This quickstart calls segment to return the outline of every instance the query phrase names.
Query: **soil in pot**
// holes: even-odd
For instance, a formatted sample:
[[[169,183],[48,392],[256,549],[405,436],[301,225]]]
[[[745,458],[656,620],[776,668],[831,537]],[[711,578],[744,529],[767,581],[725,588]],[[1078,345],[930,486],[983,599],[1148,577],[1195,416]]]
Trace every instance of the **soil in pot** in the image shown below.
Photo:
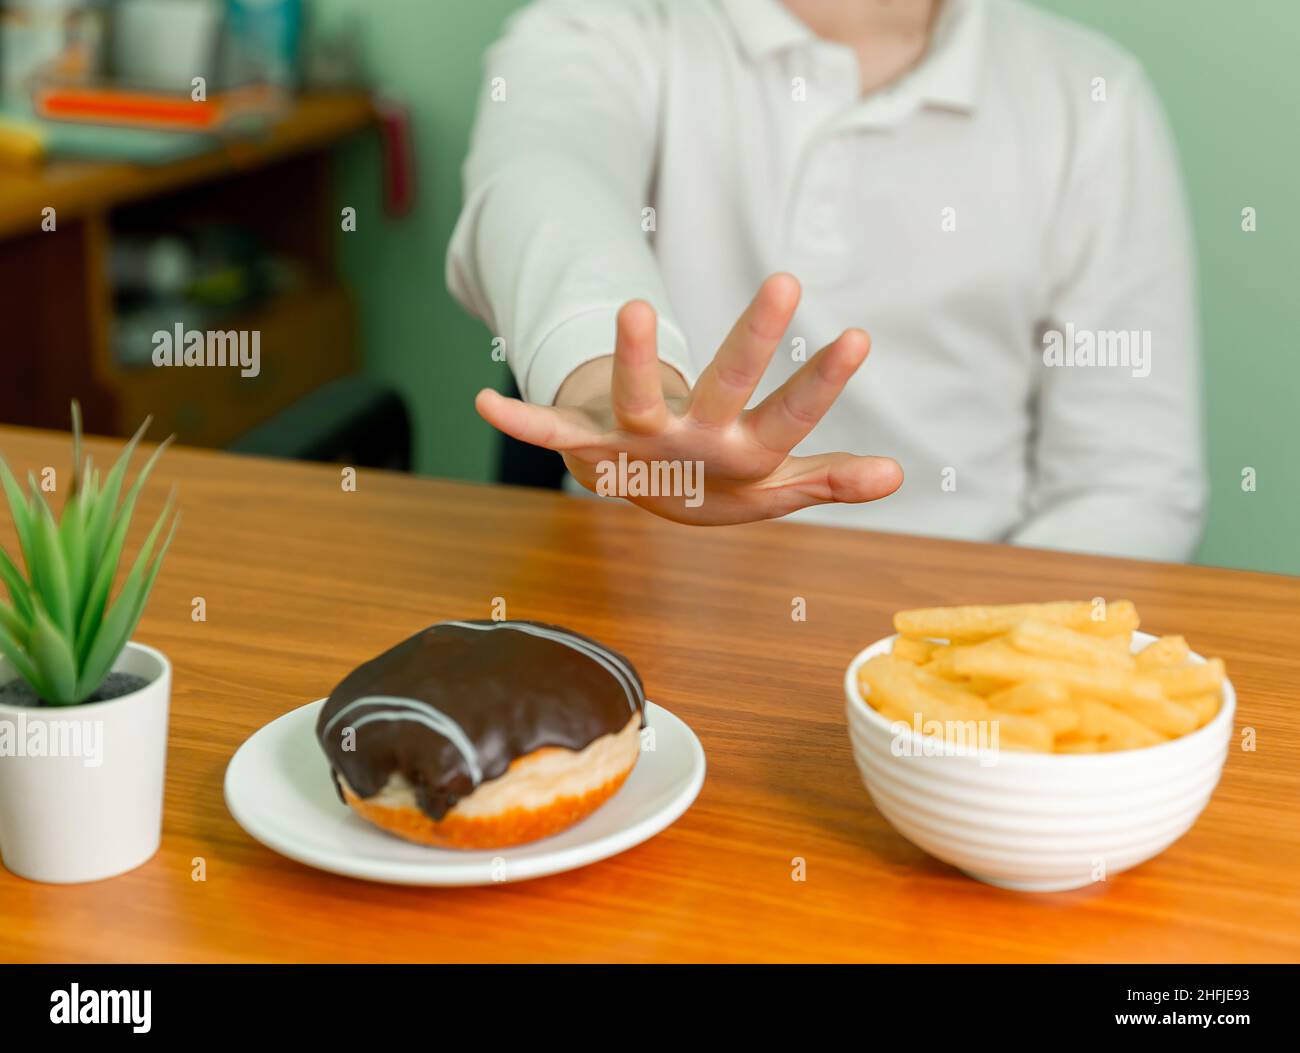
[[[92,695],[85,699],[83,704],[107,701],[130,694],[147,686],[150,682],[147,678],[132,674],[117,672],[111,672]],[[0,685],[0,704],[16,706],[41,707],[49,706],[24,679],[19,678]]]

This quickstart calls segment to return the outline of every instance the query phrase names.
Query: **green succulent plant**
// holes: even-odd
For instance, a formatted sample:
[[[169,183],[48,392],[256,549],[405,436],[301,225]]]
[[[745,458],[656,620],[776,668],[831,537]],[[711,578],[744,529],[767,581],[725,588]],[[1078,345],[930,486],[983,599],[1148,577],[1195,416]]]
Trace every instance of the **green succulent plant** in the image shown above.
[[[102,480],[89,455],[83,461],[80,407],[72,402],[73,464],[71,486],[58,521],[31,472],[26,493],[0,456],[0,483],[5,491],[26,568],[26,576],[0,547],[0,575],[9,591],[10,603],[0,600],[0,652],[46,704],[70,705],[85,701],[99,688],[134,631],[177,525],[180,513],[173,514],[174,488],[110,604],[110,595],[139,493],[171,436],[157,447],[125,492],[125,478],[132,455],[152,420],[147,418]],[[169,516],[172,520],[160,547],[157,543]]]

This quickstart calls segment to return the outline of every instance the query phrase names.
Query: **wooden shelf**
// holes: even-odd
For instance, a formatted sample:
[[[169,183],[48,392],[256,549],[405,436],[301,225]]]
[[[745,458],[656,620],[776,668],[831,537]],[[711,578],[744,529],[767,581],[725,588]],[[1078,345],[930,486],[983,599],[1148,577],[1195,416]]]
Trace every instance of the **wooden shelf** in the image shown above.
[[[374,124],[374,109],[368,96],[350,93],[308,94],[299,98],[288,115],[260,136],[227,140],[216,150],[178,162],[154,166],[115,162],[59,161],[34,169],[0,169],[0,238],[39,230],[43,208],[54,206],[61,222],[257,168],[288,157],[323,149]]]
[[[122,431],[133,427],[147,415],[154,415],[156,437],[174,433],[188,445],[223,447],[290,404],[333,379],[349,372],[353,363],[352,333],[354,320],[352,304],[341,285],[331,284],[293,292],[273,299],[247,313],[223,320],[215,329],[259,330],[262,350],[259,375],[244,378],[234,366],[197,368],[140,366],[115,366],[107,381],[119,394],[118,413]],[[292,346],[297,353],[290,356],[266,351]]]
[[[209,153],[164,165],[59,161],[28,171],[0,171],[0,311],[4,324],[0,356],[6,382],[0,385],[0,422],[66,428],[69,400],[80,399],[88,431],[128,435],[148,412],[186,444],[222,446],[328,381],[351,372],[356,362],[353,305],[338,279],[334,250],[338,227],[330,186],[329,150],[344,139],[375,124],[370,99],[359,94],[317,94],[300,98],[286,117],[260,136],[227,141]],[[278,296],[213,328],[260,330],[262,375],[254,379],[220,375],[221,370],[121,366],[111,345],[115,310],[107,257],[115,230],[168,232],[191,224],[235,225],[255,232],[268,251],[299,264],[307,282],[302,290]],[[41,231],[42,208],[57,209],[57,230]]]

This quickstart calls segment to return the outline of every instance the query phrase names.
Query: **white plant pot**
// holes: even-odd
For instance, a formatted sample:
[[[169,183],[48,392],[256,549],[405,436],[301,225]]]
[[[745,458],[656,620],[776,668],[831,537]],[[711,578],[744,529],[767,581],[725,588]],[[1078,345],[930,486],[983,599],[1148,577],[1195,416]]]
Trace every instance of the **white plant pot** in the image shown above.
[[[22,707],[0,704],[0,857],[11,872],[31,880],[52,883],[88,882],[115,876],[140,866],[155,854],[160,842],[171,667],[165,655],[150,647],[130,641],[112,670],[146,678],[147,686],[116,699],[73,706]],[[17,676],[8,661],[0,660],[0,684]]]

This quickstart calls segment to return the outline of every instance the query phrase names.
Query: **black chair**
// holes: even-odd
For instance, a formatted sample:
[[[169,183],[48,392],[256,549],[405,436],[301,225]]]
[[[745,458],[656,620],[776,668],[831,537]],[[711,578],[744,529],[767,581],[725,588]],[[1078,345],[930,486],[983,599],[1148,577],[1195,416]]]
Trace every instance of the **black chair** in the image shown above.
[[[511,437],[498,433],[500,438],[497,463],[497,480],[504,484],[554,489],[561,489],[566,469],[562,458],[559,454],[521,442]],[[520,397],[520,392],[512,376],[505,394],[516,398]]]
[[[366,467],[410,471],[412,461],[410,417],[401,395],[385,384],[360,376],[350,376],[330,382],[245,434],[228,447],[232,452]]]

